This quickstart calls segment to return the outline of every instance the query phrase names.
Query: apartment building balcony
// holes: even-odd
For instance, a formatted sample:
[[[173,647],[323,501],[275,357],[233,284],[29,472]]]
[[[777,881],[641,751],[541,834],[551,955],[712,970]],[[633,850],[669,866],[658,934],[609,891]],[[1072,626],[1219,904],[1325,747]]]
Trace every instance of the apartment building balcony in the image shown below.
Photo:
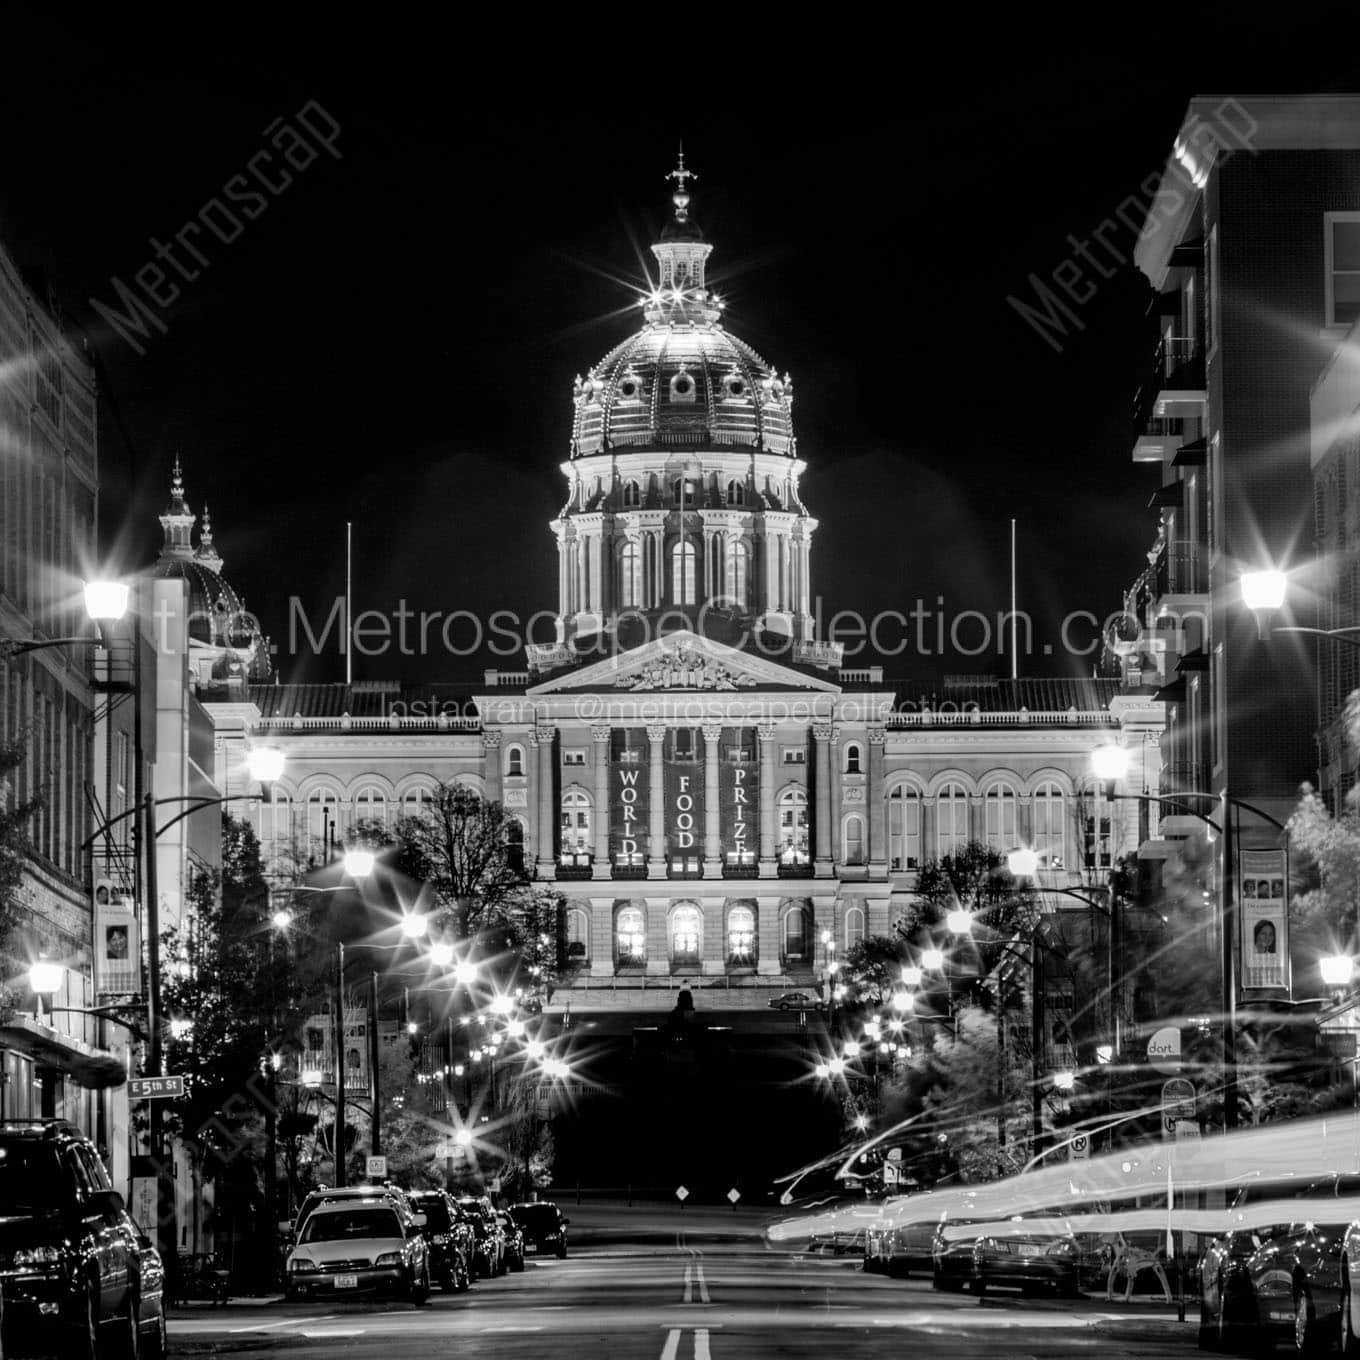
[[[1148,419],[1142,433],[1136,438],[1133,456],[1134,463],[1151,463],[1162,465],[1181,445],[1184,433],[1185,421],[1179,417],[1152,416]]]
[[[1207,592],[1207,575],[1204,546],[1196,541],[1178,539],[1162,541],[1151,566],[1151,594],[1153,604],[1158,608],[1177,599],[1194,598],[1196,602]]]
[[[1203,763],[1194,761],[1172,761],[1162,765],[1159,780],[1159,793],[1164,796],[1187,792],[1204,792],[1208,790],[1208,772]]]
[[[1133,417],[1134,430],[1140,439],[1156,422],[1167,422],[1202,416],[1207,399],[1204,356],[1200,342],[1192,337],[1161,336],[1158,342],[1152,370],[1135,398]],[[1146,450],[1146,458],[1140,456],[1136,445],[1134,457],[1136,461],[1154,461],[1150,444]],[[1158,435],[1165,442],[1170,435]],[[1169,429],[1169,425],[1155,428]]]

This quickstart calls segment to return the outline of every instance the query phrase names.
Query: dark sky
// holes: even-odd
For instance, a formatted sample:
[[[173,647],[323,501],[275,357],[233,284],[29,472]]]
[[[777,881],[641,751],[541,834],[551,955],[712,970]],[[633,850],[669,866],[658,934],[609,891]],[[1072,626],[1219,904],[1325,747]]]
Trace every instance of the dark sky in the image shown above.
[[[534,612],[555,605],[555,549],[547,526],[562,500],[572,381],[629,331],[640,255],[663,221],[677,136],[698,174],[694,211],[714,249],[709,277],[728,300],[727,325],[794,378],[804,500],[819,519],[813,577],[824,615],[929,606],[995,612],[1006,605],[1009,516],[1020,520],[1020,602],[1041,620],[1029,674],[1090,665],[1041,652],[1060,614],[1113,611],[1155,536],[1154,471],[1132,465],[1131,403],[1150,366],[1146,284],[1130,273],[1106,281],[1080,313],[1085,328],[1056,353],[1006,303],[1048,274],[1164,161],[1188,98],[1196,93],[1360,89],[1360,66],[1337,38],[1341,7],[1289,32],[1234,8],[1228,33],[1186,9],[1110,33],[1055,21],[1009,33],[963,15],[958,31],[790,36],[774,15],[767,51],[756,18],[740,43],[716,15],[701,58],[637,36],[614,55],[582,31],[483,34],[428,30],[414,17],[366,11],[364,31],[347,32],[337,10],[314,22],[242,18],[190,36],[40,18],[7,22],[6,44],[27,45],[0,91],[6,125],[0,235],[20,263],[45,269],[70,315],[96,340],[137,464],[111,420],[102,422],[104,540],[128,562],[154,556],[171,460],[182,450],[191,505],[209,500],[227,575],[286,651],[290,595],[322,617],[342,585],[344,520],[355,521],[356,608]],[[93,312],[135,273],[269,142],[264,129],[315,100],[339,123],[338,159],[322,154],[233,242],[203,241],[209,264],[163,312],[140,357]],[[439,657],[358,660],[358,677],[463,678],[483,662]],[[997,658],[918,657],[914,649],[885,663],[892,676],[990,670]],[[341,662],[281,656],[285,678],[338,679]],[[1178,26],[1204,58],[1171,61]]]

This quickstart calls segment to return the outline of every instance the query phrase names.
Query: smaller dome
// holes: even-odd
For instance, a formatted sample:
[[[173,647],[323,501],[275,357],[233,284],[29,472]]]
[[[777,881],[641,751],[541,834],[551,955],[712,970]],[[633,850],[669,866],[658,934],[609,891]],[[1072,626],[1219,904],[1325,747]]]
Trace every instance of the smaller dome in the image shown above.
[[[235,590],[222,577],[199,561],[177,557],[166,557],[157,562],[154,572],[156,579],[178,579],[188,582],[189,634],[193,641],[207,645],[248,649],[258,635],[258,625],[244,610]]]

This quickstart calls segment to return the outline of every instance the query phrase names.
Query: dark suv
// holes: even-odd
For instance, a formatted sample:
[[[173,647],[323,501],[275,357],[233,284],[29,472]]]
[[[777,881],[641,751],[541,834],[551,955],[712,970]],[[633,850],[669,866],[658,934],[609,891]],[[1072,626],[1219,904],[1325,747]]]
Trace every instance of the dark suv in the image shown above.
[[[567,1255],[567,1226],[570,1220],[564,1217],[556,1204],[549,1202],[527,1202],[513,1205],[508,1212],[522,1231],[526,1248],[532,1246],[539,1254],[552,1250],[559,1258]]]
[[[472,1226],[460,1213],[451,1196],[442,1190],[410,1191],[409,1198],[413,1212],[425,1220],[419,1226],[429,1245],[431,1274],[445,1291],[463,1291],[468,1289],[475,1275],[476,1242]]]
[[[505,1274],[507,1270],[506,1245],[504,1234],[489,1198],[485,1196],[466,1196],[457,1200],[457,1208],[473,1229],[476,1246],[477,1275],[487,1278],[494,1278]]]
[[[142,1334],[156,1353],[164,1344],[160,1270],[154,1249],[139,1233],[94,1146],[76,1126],[58,1119],[0,1123],[0,1291],[3,1295],[3,1350],[30,1349],[35,1339],[56,1340],[63,1355],[95,1360],[105,1335],[116,1339],[122,1353],[137,1355]]]

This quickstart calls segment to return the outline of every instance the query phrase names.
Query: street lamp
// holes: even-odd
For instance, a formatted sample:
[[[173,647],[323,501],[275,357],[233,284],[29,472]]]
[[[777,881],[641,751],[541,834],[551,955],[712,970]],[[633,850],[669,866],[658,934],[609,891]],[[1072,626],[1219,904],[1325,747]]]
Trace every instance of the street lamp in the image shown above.
[[[946,915],[946,928],[952,935],[967,935],[971,934],[973,922],[972,914],[966,910],[960,908],[951,910]]]
[[[1287,578],[1284,572],[1273,568],[1242,573],[1240,581],[1243,602],[1256,616],[1259,638],[1264,641],[1272,630],[1271,618],[1283,608],[1287,592]]]
[[[1007,864],[1009,872],[1016,878],[1033,878],[1037,873],[1040,866],[1038,853],[1031,849],[1024,846],[1010,851],[1007,856]]]
[[[267,789],[282,776],[287,757],[281,749],[267,746],[253,746],[246,752],[246,765],[250,777]]]
[[[936,946],[924,948],[921,955],[921,965],[926,971],[937,972],[943,970],[945,959],[944,952]]]
[[[84,585],[84,602],[88,617],[95,622],[112,622],[122,619],[128,611],[130,598],[130,587],[125,583],[113,580],[93,580]]]
[[[1334,991],[1340,992],[1350,985],[1355,969],[1353,957],[1347,955],[1338,954],[1325,956],[1319,960],[1319,967],[1322,979],[1325,985]]]
[[[345,850],[343,857],[344,873],[351,878],[360,879],[366,878],[372,873],[376,858],[371,850],[361,847],[351,847]]]
[[[1060,1092],[1069,1093],[1074,1089],[1076,1082],[1076,1074],[1069,1070],[1063,1070],[1053,1074],[1053,1087]]]
[[[904,965],[901,970],[901,980],[906,987],[919,987],[923,980],[923,969],[917,965]]]
[[[41,959],[32,964],[28,972],[29,985],[35,996],[35,1019],[41,1019],[41,999],[46,995],[50,1011],[52,997],[61,987],[65,970],[61,964]]]

